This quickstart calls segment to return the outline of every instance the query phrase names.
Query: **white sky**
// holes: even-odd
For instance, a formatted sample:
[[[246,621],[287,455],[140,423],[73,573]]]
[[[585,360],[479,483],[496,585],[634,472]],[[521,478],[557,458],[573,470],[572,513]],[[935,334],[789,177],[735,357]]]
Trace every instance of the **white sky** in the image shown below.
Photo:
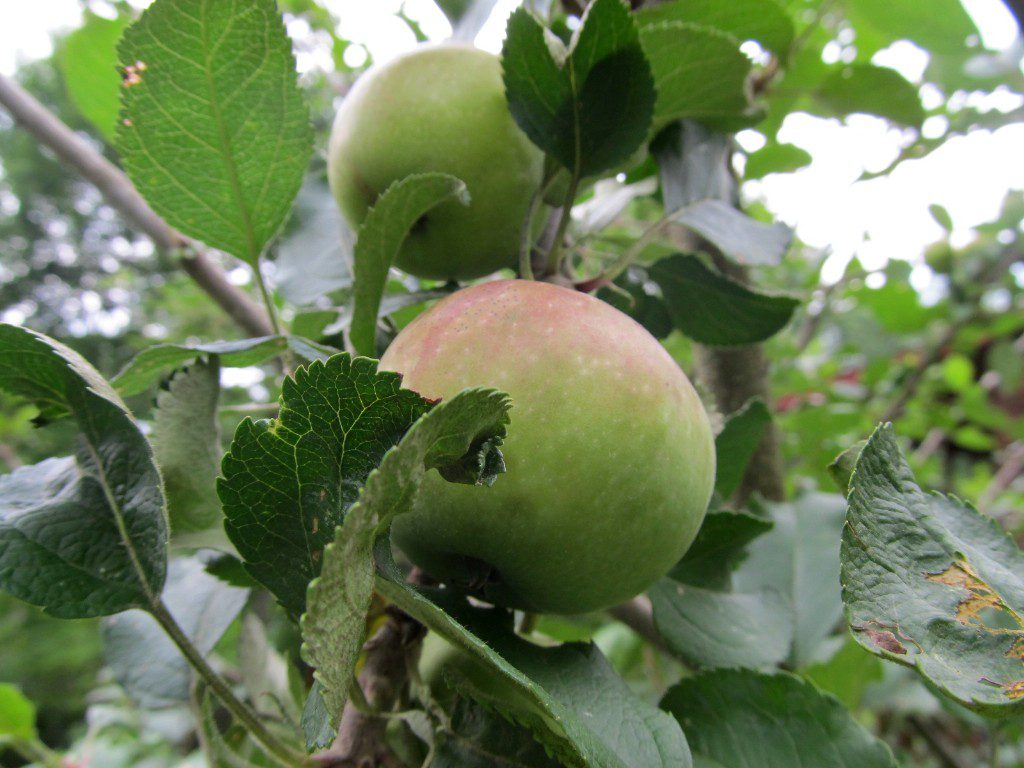
[[[870,181],[856,181],[864,170],[881,170],[895,157],[908,135],[871,116],[855,115],[843,122],[796,114],[787,118],[779,138],[807,149],[815,158],[811,166],[796,173],[770,176],[745,188],[749,197],[759,197],[808,244],[832,251],[825,279],[836,279],[847,261],[857,254],[869,269],[881,268],[891,258],[918,261],[927,245],[944,234],[927,209],[936,202],[948,208],[954,223],[953,242],[960,245],[970,240],[972,227],[995,218],[1007,189],[1024,189],[1024,125],[1019,124],[950,141],[925,159],[905,162],[891,175]],[[0,73],[11,74],[18,62],[49,55],[51,32],[78,25],[81,13],[80,0],[0,0]],[[341,21],[340,34],[364,45],[379,62],[416,45],[412,32],[394,14],[403,0],[323,0]],[[962,0],[978,26],[985,46],[1002,51],[1014,44],[1017,28],[1001,0]],[[875,56],[875,63],[895,68],[913,81],[920,77],[928,56],[910,43],[900,42]],[[406,14],[418,20],[430,38],[444,38],[451,30],[432,0],[405,0]],[[517,0],[501,0],[475,43],[493,52],[499,49],[506,19]],[[1022,105],[1008,94],[991,105],[1005,111]],[[760,137],[752,131],[739,136],[745,148],[757,148]],[[317,63],[300,53],[300,69]],[[918,270],[914,276],[926,281],[926,270]],[[133,0],[133,4],[144,5],[147,0]]]

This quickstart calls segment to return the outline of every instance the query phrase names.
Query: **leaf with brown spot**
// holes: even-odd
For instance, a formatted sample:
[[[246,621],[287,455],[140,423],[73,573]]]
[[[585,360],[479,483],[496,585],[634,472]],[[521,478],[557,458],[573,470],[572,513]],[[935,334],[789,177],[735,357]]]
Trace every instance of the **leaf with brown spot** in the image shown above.
[[[843,596],[848,621],[858,642],[872,653],[913,668],[946,696],[964,705],[991,714],[1008,715],[1024,708],[1024,554],[995,521],[958,499],[922,491],[900,451],[891,426],[884,425],[875,432],[859,456],[852,478],[841,551]]]

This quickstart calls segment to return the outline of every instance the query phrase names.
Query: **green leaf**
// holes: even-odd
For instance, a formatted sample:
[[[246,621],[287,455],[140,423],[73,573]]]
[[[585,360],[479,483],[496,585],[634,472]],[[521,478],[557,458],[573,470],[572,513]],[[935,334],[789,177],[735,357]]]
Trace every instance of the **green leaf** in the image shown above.
[[[777,593],[767,590],[746,594],[714,591],[680,583],[671,579],[663,579],[650,589],[649,594],[652,603],[654,622],[668,649],[691,665],[700,668],[731,667],[768,668],[786,659],[789,654],[793,633],[792,606]]]
[[[767,588],[789,598],[794,607],[796,621],[792,658],[794,667],[801,667],[813,659],[822,641],[831,634],[842,617],[839,576],[839,542],[843,524],[844,498],[838,494],[804,493],[792,502],[768,505],[769,518],[774,524],[774,528],[750,544],[747,558],[733,575],[736,590],[752,592]]]
[[[925,4],[913,2],[889,2],[885,0],[845,0],[844,11],[857,28],[871,28],[878,31],[887,39],[909,39],[925,49],[939,53],[962,53],[966,45],[967,38],[979,32],[959,0],[931,0]]]
[[[708,240],[721,250],[723,254],[739,264],[752,265],[778,265],[789,248],[793,234],[791,229],[783,223],[767,224],[753,219],[723,200],[706,199],[686,207],[671,214],[672,220],[686,226]]]
[[[730,586],[732,573],[747,556],[746,547],[755,539],[771,530],[774,524],[770,520],[741,511],[717,510],[708,513],[693,543],[682,559],[671,571],[670,576],[677,581],[687,584],[715,589],[727,590]]]
[[[694,752],[718,762],[724,768],[792,768],[797,765],[817,768],[896,768],[896,763],[888,747],[859,725],[837,700],[820,692],[809,683],[789,674],[765,674],[744,670],[715,670],[686,678],[667,693],[660,704],[679,720],[691,738]]]
[[[429,764],[430,768],[493,768],[497,765],[507,768],[560,768],[560,764],[550,757],[527,729],[514,723],[476,703],[466,699],[456,701],[449,725],[436,735],[437,744],[433,759]]]
[[[390,269],[408,233],[427,212],[443,202],[454,199],[465,205],[469,205],[469,196],[465,184],[453,176],[439,172],[409,176],[391,185],[378,199],[361,226],[355,248],[354,264],[355,280],[353,313],[350,334],[351,343],[357,352],[371,356],[376,354],[375,338],[378,312]]]
[[[226,518],[225,528],[251,575],[272,591],[291,616],[298,617],[305,608],[307,584],[319,574],[324,547],[330,543],[348,508],[356,502],[367,477],[416,420],[430,407],[418,394],[401,389],[398,374],[378,372],[375,360],[342,354],[298,368],[293,376],[284,380],[279,419],[244,420],[238,425],[228,454],[224,457],[218,491]]]
[[[643,28],[667,21],[686,22],[712,28],[727,33],[740,41],[753,40],[768,49],[785,58],[793,39],[794,29],[793,21],[777,0],[731,0],[727,4],[717,0],[674,0],[637,11],[638,24]]]
[[[653,118],[654,130],[659,129],[676,120],[686,118],[734,129],[750,123],[756,117],[747,94],[746,82],[751,69],[751,60],[739,50],[740,41],[731,35],[708,27],[673,21],[641,27],[640,34],[643,50],[650,64],[658,94]]]
[[[922,492],[899,449],[891,425],[881,425],[860,454],[853,476],[842,543],[842,594],[848,622],[858,642],[872,653],[915,669],[932,686],[963,705],[997,714],[1021,713],[1024,700],[1024,554],[994,520],[955,498]]]
[[[154,618],[144,611],[132,610],[104,620],[103,632],[107,665],[128,696],[141,708],[154,710],[188,703],[193,674],[191,666]],[[204,561],[197,557],[172,559],[163,599],[176,621],[199,651],[205,655],[209,654],[242,609],[250,591],[230,586],[206,572]]]
[[[207,531],[219,523],[222,516],[216,492],[216,483],[222,451],[217,410],[220,390],[219,377],[220,367],[215,356],[207,362],[199,360],[189,368],[176,374],[157,395],[151,438],[155,458],[163,478],[172,535]]]
[[[36,728],[36,709],[33,703],[23,695],[16,686],[6,683],[0,683],[0,752],[5,738],[29,741],[33,741],[38,738]]]
[[[71,349],[21,326],[0,325],[0,389],[29,398],[39,409],[43,421],[71,414],[80,428],[79,449],[75,457],[50,459],[0,477],[0,588],[60,618],[101,616],[151,604],[158,598],[166,575],[168,527],[161,480],[149,445],[118,395],[96,370]]]
[[[771,422],[771,414],[762,400],[753,399],[738,411],[730,415],[723,429],[715,438],[717,474],[715,484],[715,491],[724,498],[729,498],[738,487],[743,478],[749,463]]]
[[[156,0],[125,33],[118,50],[124,75],[122,120],[118,124],[117,143],[127,174],[155,211],[182,233],[253,264],[278,232],[299,189],[313,147],[308,112],[298,88],[291,44],[274,0],[252,0],[241,5],[233,0]]]
[[[377,579],[377,591],[461,650],[479,665],[479,675],[473,675],[471,694],[532,731],[561,763],[572,768],[692,768],[685,736],[673,720],[635,695],[593,644],[570,643],[551,648],[540,648],[514,635],[509,614],[498,610],[474,609],[462,597],[445,590],[424,590],[405,583],[390,557],[390,551],[378,548],[377,558],[383,572]]]
[[[329,746],[337,734],[337,730],[332,726],[331,717],[321,694],[322,688],[320,682],[314,679],[304,706],[300,723],[303,733],[307,751],[311,752]]]
[[[383,457],[377,470],[370,473],[358,502],[349,510],[324,553],[321,575],[310,584],[302,624],[304,657],[314,666],[329,713],[341,714],[362,644],[374,585],[374,544],[379,536],[386,535],[395,516],[410,512],[426,471],[437,468],[446,479],[477,485],[490,485],[504,466],[498,448],[505,434],[511,403],[507,395],[490,389],[468,389],[434,407],[415,422],[398,444]]]
[[[795,145],[786,143],[780,143],[772,141],[760,149],[748,155],[743,175],[746,180],[760,179],[772,173],[788,173],[810,165],[812,158],[809,152]]]
[[[867,440],[861,440],[845,450],[834,459],[828,466],[828,472],[840,491],[845,495],[848,491],[850,482],[857,459],[861,451],[866,444]]]
[[[947,233],[952,232],[954,227],[952,218],[947,208],[939,204],[935,203],[928,206],[928,210],[932,217]]]
[[[615,280],[616,291],[604,286],[599,289],[596,296],[636,320],[654,336],[659,339],[667,337],[674,328],[665,302],[656,294],[657,286],[648,276],[645,270],[636,266],[632,266]]]
[[[849,64],[834,69],[817,88],[814,94],[815,100],[831,114],[843,116],[853,113],[865,113],[884,118],[896,123],[918,128],[924,120],[925,113],[915,86],[894,70],[869,64]]]
[[[648,136],[656,98],[654,82],[633,18],[623,0],[595,0],[587,8],[568,50],[525,8],[515,10],[509,20],[502,58],[506,91],[513,118],[531,140],[579,178],[599,173],[628,159]]]
[[[289,336],[268,336],[234,341],[219,341],[196,344],[159,344],[148,347],[139,352],[112,381],[120,394],[127,397],[144,391],[175,369],[191,361],[201,358],[217,358],[224,367],[246,367],[261,364],[288,350],[309,361],[326,359],[340,350],[299,337]]]
[[[96,127],[107,142],[113,144],[120,105],[120,92],[121,78],[117,70],[117,44],[129,20],[121,15],[111,21],[86,10],[82,25],[64,40],[57,53],[57,58],[69,97],[77,110]]]
[[[757,293],[709,269],[696,255],[678,254],[651,265],[649,275],[660,287],[674,325],[691,339],[703,344],[719,346],[730,346],[754,343],[768,338],[786,326],[799,301],[792,297]]]

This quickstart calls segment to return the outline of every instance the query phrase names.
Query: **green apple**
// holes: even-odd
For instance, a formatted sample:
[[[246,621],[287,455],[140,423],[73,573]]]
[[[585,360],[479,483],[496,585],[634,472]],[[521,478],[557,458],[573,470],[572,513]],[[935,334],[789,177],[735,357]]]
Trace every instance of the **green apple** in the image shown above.
[[[469,590],[493,603],[539,612],[577,613],[606,608],[640,593],[668,571],[686,551],[701,525],[712,490],[715,472],[714,442],[706,413],[690,381],[656,339],[627,315],[590,295],[542,282],[505,280],[480,284],[454,293],[418,317],[398,335],[381,360],[380,369],[403,373],[403,386],[430,398],[447,398],[467,387],[485,386],[501,389],[512,397],[511,425],[503,449],[507,470],[491,488],[449,484],[436,473],[428,474],[414,511],[395,520],[394,540],[410,559],[438,579]]]
[[[543,155],[515,125],[506,102],[499,58],[467,45],[447,44],[420,48],[365,73],[342,103],[335,120],[328,150],[329,181],[344,216],[357,227],[380,195],[393,183],[418,172],[445,172],[465,181],[471,198],[468,207],[452,200],[427,213],[411,231],[399,254],[395,265],[412,274],[433,279],[471,279],[516,265],[524,221],[533,195],[541,183]]]

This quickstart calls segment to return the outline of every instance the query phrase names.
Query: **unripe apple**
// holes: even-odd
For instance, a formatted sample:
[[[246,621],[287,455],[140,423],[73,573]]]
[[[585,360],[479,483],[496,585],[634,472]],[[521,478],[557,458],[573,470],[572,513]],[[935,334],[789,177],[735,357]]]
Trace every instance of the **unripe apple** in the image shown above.
[[[406,238],[395,265],[417,276],[438,279],[472,279],[516,264],[529,202],[542,181],[543,155],[513,121],[506,102],[499,58],[467,45],[446,44],[422,47],[367,72],[357,82],[340,107],[334,123],[328,151],[328,171],[331,187],[344,215],[353,226],[358,226],[381,194],[393,183],[418,172],[445,172],[465,181],[471,198],[468,207],[454,201],[443,203],[423,216]]]
[[[608,304],[580,292],[540,282],[509,280],[478,284],[446,297],[403,329],[382,358],[380,368],[403,373],[403,386],[430,398],[446,398],[468,387],[487,386],[508,392],[513,402],[508,438],[502,447],[508,471],[491,487],[451,484],[435,473],[428,474],[414,512],[395,519],[394,541],[415,563],[440,580],[466,588],[494,603],[538,612],[577,613],[605,608],[634,596],[665,574],[687,550],[702,522],[716,475],[714,443],[707,415],[689,380],[662,346],[641,325]]]

